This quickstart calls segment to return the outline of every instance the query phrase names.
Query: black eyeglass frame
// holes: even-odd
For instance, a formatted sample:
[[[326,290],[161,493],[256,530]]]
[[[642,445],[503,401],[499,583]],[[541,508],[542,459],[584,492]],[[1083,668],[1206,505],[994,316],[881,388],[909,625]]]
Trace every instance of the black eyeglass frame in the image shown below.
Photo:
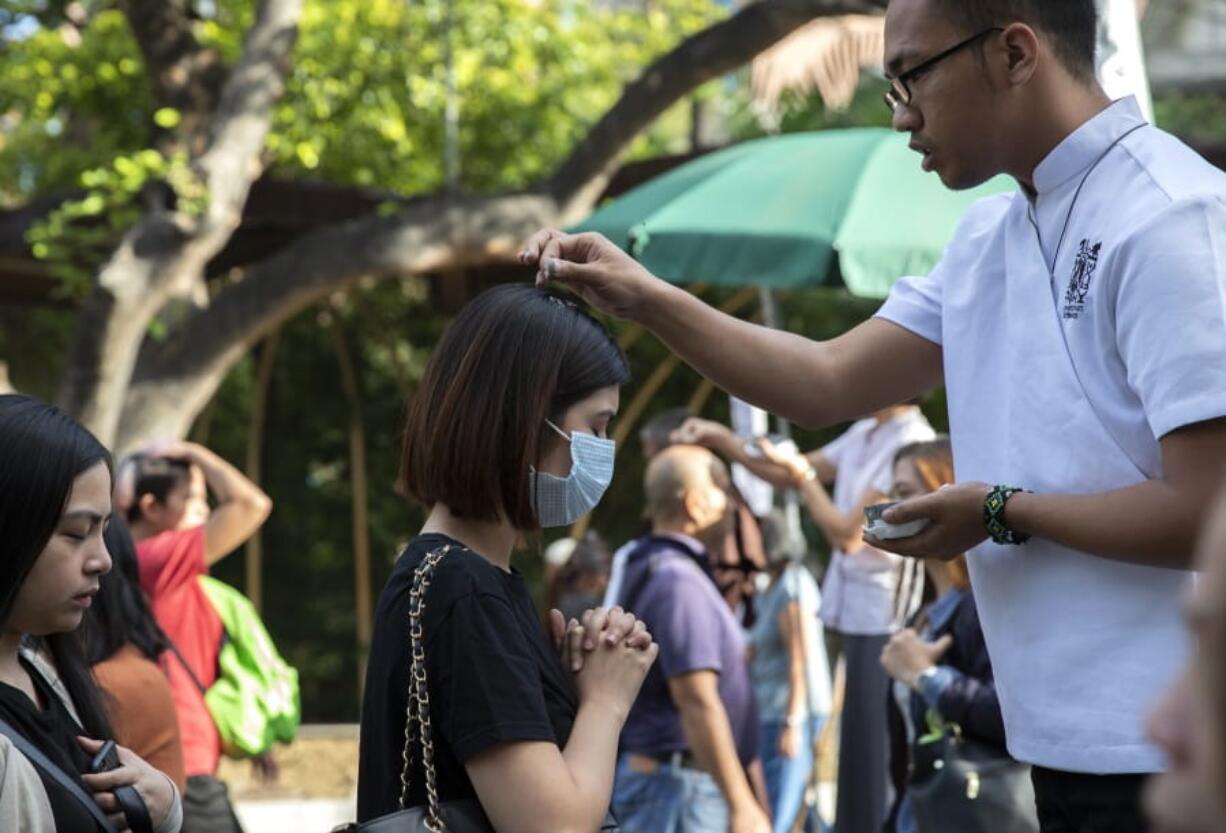
[[[996,26],[986,29],[968,38],[915,66],[889,79],[890,87],[883,97],[886,104],[892,113],[902,106],[909,106],[913,98],[909,84],[912,80],[925,73],[941,62],[990,34],[1004,31],[1003,27]]]

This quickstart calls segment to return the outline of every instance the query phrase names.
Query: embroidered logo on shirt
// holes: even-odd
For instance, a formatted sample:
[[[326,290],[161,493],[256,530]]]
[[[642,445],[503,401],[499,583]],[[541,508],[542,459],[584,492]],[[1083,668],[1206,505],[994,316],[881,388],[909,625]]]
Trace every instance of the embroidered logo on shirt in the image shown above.
[[[1092,243],[1087,239],[1083,239],[1080,244],[1064,299],[1065,303],[1063,313],[1063,319],[1078,319],[1085,307],[1086,301],[1098,263],[1102,246],[1101,241]]]

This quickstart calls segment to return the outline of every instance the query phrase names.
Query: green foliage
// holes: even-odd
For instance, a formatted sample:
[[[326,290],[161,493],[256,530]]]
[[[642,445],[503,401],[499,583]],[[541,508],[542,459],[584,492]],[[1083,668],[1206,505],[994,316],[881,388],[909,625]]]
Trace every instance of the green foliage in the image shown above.
[[[1226,134],[1226,95],[1209,93],[1172,93],[1156,96],[1154,101],[1155,121],[1159,126],[1191,142],[1220,143]]]
[[[278,108],[269,147],[280,169],[361,185],[376,185],[408,193],[436,190],[445,184],[443,165],[448,94],[448,43],[458,105],[459,149],[462,187],[478,191],[526,186],[556,165],[583,135],[589,124],[615,101],[623,85],[651,59],[715,18],[710,0],[666,0],[646,15],[554,0],[532,3],[521,0],[434,0],[409,4],[399,0],[368,0],[364,2],[308,2],[286,97]]]
[[[415,193],[442,187],[448,42],[451,48],[459,113],[459,145],[463,186],[475,191],[525,186],[557,164],[620,93],[621,87],[654,58],[724,13],[708,0],[660,0],[646,13],[604,9],[571,0],[423,0],[307,0],[284,96],[277,106],[267,148],[279,176],[304,176]],[[15,202],[29,195],[76,185],[80,175],[147,148],[154,125],[171,130],[180,122],[174,111],[155,110],[141,54],[120,12],[100,11],[80,31],[79,43],[53,27],[3,40],[5,58],[0,71],[0,201]],[[217,2],[213,16],[196,24],[197,37],[232,63],[240,53],[244,34],[251,21],[251,2]],[[689,125],[679,110],[640,143],[640,154],[683,140]],[[10,18],[46,4],[8,3]]]
[[[179,153],[168,159],[157,151],[148,149],[116,157],[109,166],[86,171],[80,175],[79,185],[86,190],[82,197],[66,201],[27,231],[27,239],[35,256],[46,262],[61,280],[60,293],[71,296],[85,294],[91,276],[111,253],[115,240],[140,219],[143,210],[137,198],[151,183],[163,183],[173,191],[175,209],[181,217],[199,217],[208,206],[207,188],[191,168],[185,154]],[[166,122],[178,115],[172,110],[159,110]]]
[[[152,114],[145,65],[121,13],[107,10],[94,16],[80,33],[79,43],[58,29],[38,29],[19,39],[7,37],[0,41],[4,61],[0,62],[0,205],[16,203],[30,195],[75,187],[82,172],[111,164],[117,156],[134,154],[147,144]]]
[[[307,0],[285,94],[276,107],[266,149],[277,176],[315,178],[412,194],[436,190],[446,184],[443,170],[448,54],[454,71],[462,187],[476,191],[525,187],[558,164],[647,62],[723,14],[708,0],[662,0],[645,13],[599,9],[569,0],[425,0]],[[26,33],[5,38],[0,75],[0,205],[66,187],[84,190],[30,231],[29,243],[63,281],[65,295],[78,295],[119,238],[140,217],[139,193],[152,181],[166,182],[175,192],[177,211],[189,217],[202,211],[208,198],[182,156],[167,160],[147,146],[155,128],[173,131],[183,119],[173,108],[155,108],[140,51],[119,11],[97,11],[82,29],[31,28],[33,13],[50,25],[61,20],[64,3],[11,2],[2,7],[11,22],[25,16]],[[250,1],[226,0],[197,25],[197,37],[231,63],[237,60],[253,13]],[[638,143],[640,156],[681,148],[689,127],[685,108],[678,108]]]

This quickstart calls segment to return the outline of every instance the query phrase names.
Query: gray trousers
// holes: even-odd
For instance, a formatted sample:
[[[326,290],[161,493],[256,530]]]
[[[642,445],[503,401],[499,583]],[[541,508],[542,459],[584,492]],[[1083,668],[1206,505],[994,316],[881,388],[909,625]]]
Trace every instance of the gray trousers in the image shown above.
[[[889,678],[880,662],[881,653],[889,639],[888,635],[874,636],[842,635],[842,646],[846,671],[846,685],[840,732],[835,833],[880,833],[889,807],[887,699],[889,691]]]

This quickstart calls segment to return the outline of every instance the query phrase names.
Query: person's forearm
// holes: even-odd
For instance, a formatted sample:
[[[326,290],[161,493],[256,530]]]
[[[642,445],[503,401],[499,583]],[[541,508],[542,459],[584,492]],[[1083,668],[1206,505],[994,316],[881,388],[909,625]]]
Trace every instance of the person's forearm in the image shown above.
[[[789,695],[786,716],[790,718],[807,714],[807,685],[803,658],[799,662],[793,657],[789,671]]]
[[[786,715],[789,719],[807,713],[808,707],[807,695],[805,630],[799,604],[791,601],[780,614],[780,618],[784,624],[780,631],[789,651],[789,695]]]
[[[208,488],[220,503],[239,502],[254,504],[264,504],[270,501],[267,495],[240,471],[226,460],[203,446],[193,445],[191,449],[191,461],[201,468]]]
[[[595,703],[589,702],[580,705],[569,739],[563,751],[563,757],[571,776],[570,793],[573,797],[571,813],[579,822],[573,829],[596,830],[605,816],[611,799],[619,737],[626,715]]]
[[[1207,503],[1212,496],[1182,493],[1163,480],[1151,480],[1120,490],[1092,495],[1016,494],[1007,501],[1005,523],[1013,530],[1105,558],[1149,566],[1188,569],[1192,566],[1194,548]]]
[[[845,517],[834,504],[827,490],[815,480],[806,480],[800,484],[799,489],[812,518],[831,545],[845,552],[853,552],[859,549],[862,541],[862,523],[858,515],[854,518]]]
[[[733,463],[739,463],[759,478],[778,488],[789,488],[793,483],[790,471],[784,466],[767,459],[760,454],[752,456],[747,449],[747,441],[729,429],[712,444],[711,450]]]
[[[727,713],[722,703],[717,700],[695,699],[679,704],[683,730],[687,743],[699,767],[714,777],[730,808],[756,802],[754,794],[744,769],[739,759]]]
[[[851,420],[922,393],[939,383],[941,368],[938,348],[932,345],[920,351],[898,354],[889,338],[879,339],[867,350],[863,331],[828,342],[818,342],[787,332],[745,322],[710,307],[682,289],[658,281],[634,313],[635,318],[702,375],[732,395],[811,429]],[[856,366],[840,361],[840,345],[850,336],[860,339]],[[894,328],[892,324],[874,319],[858,328]]]

